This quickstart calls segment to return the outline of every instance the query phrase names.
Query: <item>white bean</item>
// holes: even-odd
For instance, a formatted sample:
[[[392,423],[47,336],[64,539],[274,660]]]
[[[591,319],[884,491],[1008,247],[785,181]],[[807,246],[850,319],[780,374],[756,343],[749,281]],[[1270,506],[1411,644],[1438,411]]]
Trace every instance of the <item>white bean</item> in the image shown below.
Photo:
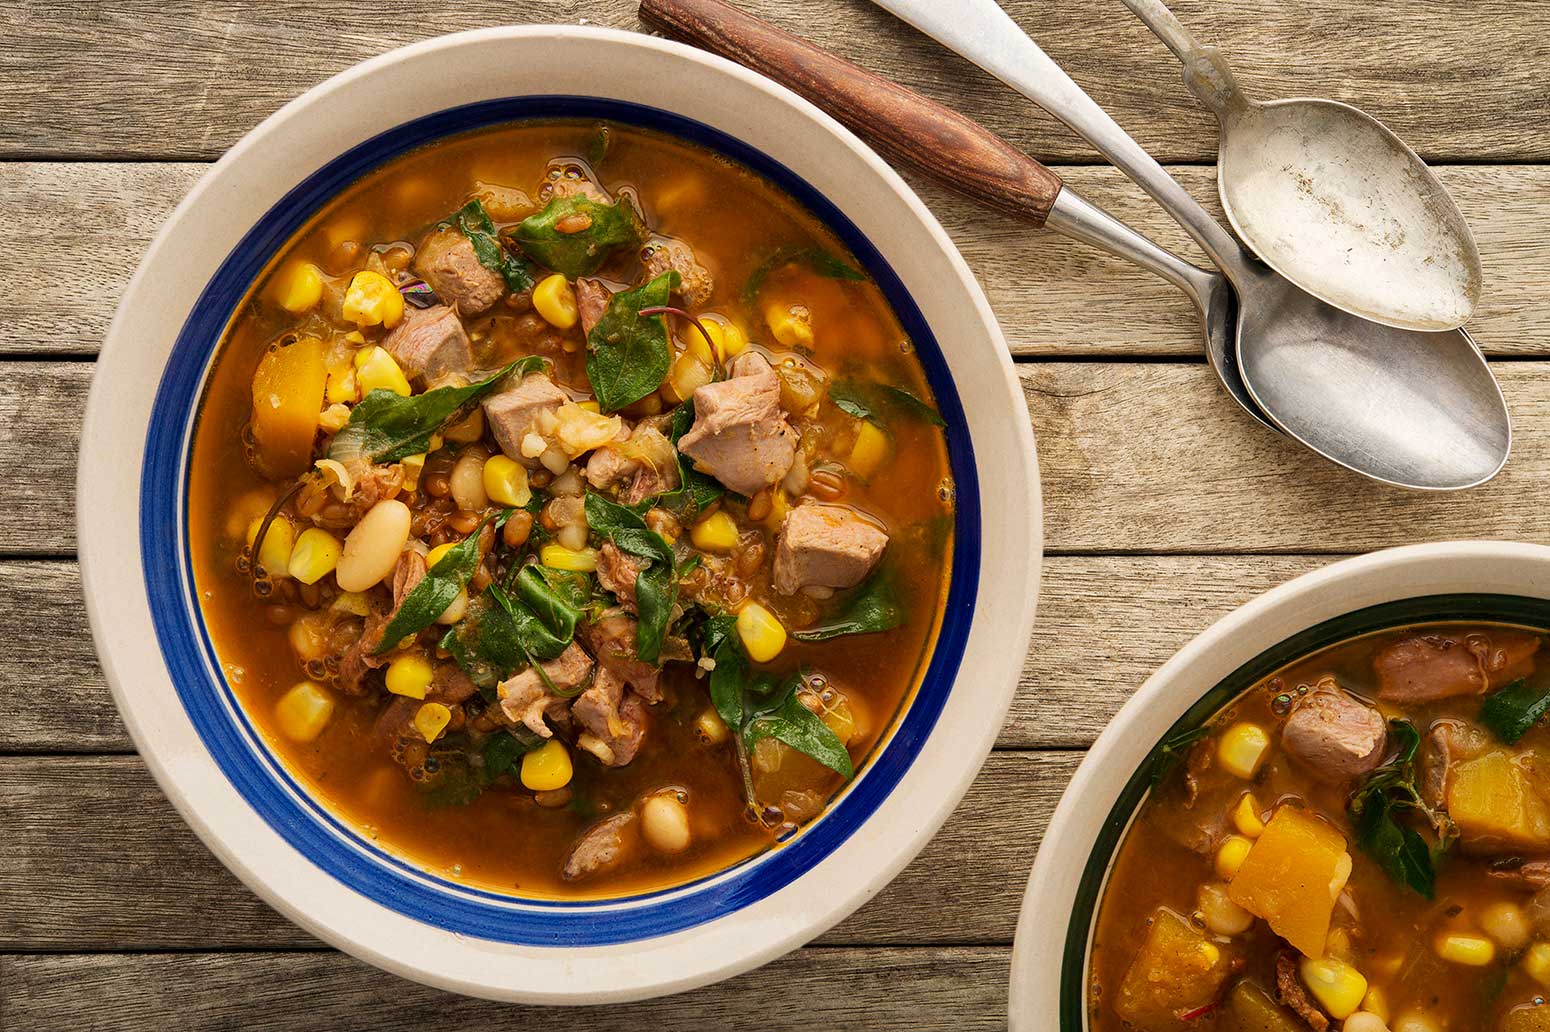
[[[1201,885],[1198,894],[1198,905],[1207,928],[1219,935],[1231,936],[1244,933],[1253,923],[1253,915],[1232,901],[1224,884],[1215,881]]]
[[[342,591],[365,591],[391,574],[408,539],[411,525],[411,515],[407,505],[393,498],[377,502],[350,532],[345,541],[342,555],[335,570],[336,581]]]
[[[687,809],[674,792],[663,792],[649,797],[642,808],[642,830],[647,842],[660,852],[672,854],[680,853],[689,847],[691,836]]]
[[[1487,935],[1507,950],[1517,950],[1527,945],[1532,935],[1529,919],[1522,908],[1509,900],[1488,905],[1480,913],[1480,925]]]
[[[454,465],[449,478],[451,495],[460,509],[478,512],[488,506],[488,497],[483,484],[483,469],[487,457],[477,451],[471,451],[463,454]]]
[[[1359,1011],[1347,1017],[1341,1026],[1341,1032],[1389,1032],[1388,1025],[1377,1015],[1367,1011]]]
[[[588,538],[588,529],[586,525],[572,523],[561,526],[556,533],[556,540],[561,546],[574,551],[579,551],[587,546]]]
[[[570,496],[580,496],[585,492],[579,471],[573,466],[568,468],[562,473],[555,477],[550,487],[551,494],[557,497]]]
[[[458,591],[460,592],[437,619],[437,623],[443,625],[452,625],[461,620],[466,614],[469,603],[467,589]]]
[[[1399,1016],[1393,1027],[1394,1032],[1441,1032],[1441,1026],[1428,1015],[1422,1012],[1411,1011]]]

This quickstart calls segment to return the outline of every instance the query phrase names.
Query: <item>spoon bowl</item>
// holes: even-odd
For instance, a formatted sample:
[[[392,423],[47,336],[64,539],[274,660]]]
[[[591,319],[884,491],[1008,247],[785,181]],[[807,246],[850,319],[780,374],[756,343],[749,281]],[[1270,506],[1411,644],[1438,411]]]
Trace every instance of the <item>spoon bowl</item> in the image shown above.
[[[1182,60],[1185,84],[1220,121],[1218,189],[1227,217],[1240,238],[1264,262],[1309,293],[1342,310],[1385,325],[1424,331],[1450,330],[1463,326],[1479,303],[1483,281],[1479,251],[1465,219],[1441,183],[1418,155],[1377,119],[1347,104],[1321,99],[1292,99],[1258,103],[1244,95],[1219,49],[1199,44],[1161,0],[1124,0],[1128,7]]]

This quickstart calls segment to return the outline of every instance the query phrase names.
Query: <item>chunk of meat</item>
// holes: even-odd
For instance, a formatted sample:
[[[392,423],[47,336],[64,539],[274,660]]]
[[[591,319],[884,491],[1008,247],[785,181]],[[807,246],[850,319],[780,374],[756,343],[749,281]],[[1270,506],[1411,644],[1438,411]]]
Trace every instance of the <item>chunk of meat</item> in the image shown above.
[[[576,196],[583,196],[600,204],[611,204],[613,199],[601,187],[583,176],[564,176],[550,181],[540,189],[540,195],[545,201]]]
[[[598,279],[584,277],[577,279],[575,287],[579,319],[584,335],[588,335],[601,319],[605,313],[613,292]]]
[[[660,672],[658,668],[639,659],[636,651],[637,623],[636,618],[621,610],[606,613],[598,620],[578,625],[577,632],[594,656],[600,667],[608,670],[635,690],[649,702],[658,702],[661,697],[658,682]]]
[[[680,240],[664,237],[652,241],[643,251],[642,259],[646,279],[653,279],[670,270],[678,272],[681,283],[673,290],[688,308],[698,308],[709,300],[714,288],[713,278],[688,244]]]
[[[527,375],[520,383],[484,399],[483,408],[487,424],[503,452],[513,459],[533,466],[537,460],[523,455],[521,448],[524,437],[531,431],[535,431],[537,422],[544,412],[553,413],[569,399],[548,376],[541,373]]]
[[[1539,636],[1509,631],[1474,632],[1459,638],[1433,634],[1413,636],[1385,647],[1374,658],[1374,668],[1379,680],[1379,699],[1406,704],[1423,703],[1456,696],[1477,695],[1527,675],[1534,670],[1534,657],[1540,646]]]
[[[620,500],[627,505],[634,505],[645,499],[676,489],[680,485],[676,454],[670,441],[654,426],[640,424],[635,427],[624,440],[606,444],[594,451],[586,466],[586,474],[589,484],[599,491],[618,487]]]
[[[636,612],[635,581],[648,564],[645,560],[622,551],[611,542],[604,542],[599,551],[597,570],[598,580],[604,588],[614,594],[623,608],[630,612]]]
[[[1333,676],[1320,679],[1309,694],[1303,697],[1285,721],[1281,731],[1282,744],[1287,753],[1302,764],[1315,778],[1333,784],[1349,781],[1373,770],[1382,760],[1387,740],[1387,723],[1380,712],[1341,689]]]
[[[408,594],[427,574],[425,558],[412,550],[401,554],[394,571],[391,606],[385,606],[374,592],[361,636],[340,656],[336,685],[349,694],[361,694],[365,689],[364,680],[367,673],[388,663],[392,657],[387,653],[376,655],[384,631],[398,611]]]
[[[502,711],[513,723],[521,723],[540,736],[548,739],[553,734],[544,718],[566,707],[568,700],[552,694],[537,671],[530,667],[497,685],[497,693]],[[558,691],[567,692],[583,684],[592,673],[594,661],[580,646],[573,642],[557,657],[539,665]]]
[[[1326,1032],[1330,1027],[1329,1018],[1314,1004],[1310,995],[1299,979],[1296,955],[1291,951],[1283,950],[1277,956],[1275,965],[1277,997],[1278,1001],[1291,1009],[1315,1032]]]
[[[434,669],[433,680],[426,692],[426,700],[447,704],[462,703],[478,691],[477,687],[467,675],[455,662],[438,662]]]
[[[780,380],[762,354],[750,351],[737,357],[730,368],[731,378],[698,387],[694,393],[696,421],[679,442],[679,450],[693,460],[695,465],[738,494],[751,495],[786,476],[794,460],[797,434],[785,419],[780,406]]]
[[[577,697],[571,708],[571,718],[586,732],[578,744],[596,757],[606,766],[615,767],[627,765],[637,754],[645,735],[646,715],[643,700],[632,691],[627,690],[623,681],[610,668],[602,667],[591,686]]]
[[[404,696],[392,696],[392,701],[380,711],[373,724],[373,733],[382,745],[391,751],[402,739],[418,733],[413,728],[413,720],[423,702]]]
[[[428,308],[407,310],[403,319],[382,341],[382,345],[411,377],[421,377],[428,382],[439,382],[457,379],[466,380],[474,361],[469,338],[456,311],[444,305],[436,305]]]
[[[1521,861],[1513,860],[1494,864],[1487,869],[1487,876],[1512,888],[1530,892],[1539,892],[1550,887],[1550,860],[1533,860]]]
[[[887,534],[853,510],[844,506],[812,502],[795,507],[787,516],[778,541],[773,567],[773,582],[777,591],[788,595],[809,587],[836,589],[851,587],[861,582],[877,564],[889,541]]]
[[[606,818],[587,829],[574,844],[562,867],[562,877],[567,881],[576,881],[611,868],[623,857],[625,850],[625,835],[635,820],[635,812],[629,811]]]
[[[448,227],[432,233],[422,242],[416,254],[413,265],[415,272],[425,280],[442,299],[454,304],[461,313],[467,316],[477,316],[487,311],[507,293],[507,285],[502,274],[483,265],[480,261],[470,240],[459,229]]]

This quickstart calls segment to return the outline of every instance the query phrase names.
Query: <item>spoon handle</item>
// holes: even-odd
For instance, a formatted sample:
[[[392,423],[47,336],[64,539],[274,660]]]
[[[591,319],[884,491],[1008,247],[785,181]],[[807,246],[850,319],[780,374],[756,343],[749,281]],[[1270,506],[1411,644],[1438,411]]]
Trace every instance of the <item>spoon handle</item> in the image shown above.
[[[1225,58],[1216,47],[1200,44],[1162,0],[1123,0],[1127,7],[1177,56],[1184,66],[1183,80],[1187,88],[1210,110],[1220,118],[1225,118],[1247,107],[1249,102],[1239,87]]]
[[[959,0],[947,5],[935,0],[873,0],[878,4],[1016,89],[1067,124],[1151,196],[1196,240],[1241,292],[1258,272],[1241,245],[1077,84],[1045,54],[993,0]]]
[[[970,119],[919,94],[876,75],[719,0],[641,0],[640,16],[647,24],[765,74],[826,109],[889,156],[962,195],[1126,259],[1172,283],[1202,309],[1217,277],[1188,263],[1078,195],[1047,168]]]
[[[1058,176],[961,114],[880,77],[719,0],[641,0],[639,15],[646,24],[761,72],[810,99],[820,100],[838,120],[866,136],[888,159],[921,169],[949,188],[1042,227],[1063,186]]]

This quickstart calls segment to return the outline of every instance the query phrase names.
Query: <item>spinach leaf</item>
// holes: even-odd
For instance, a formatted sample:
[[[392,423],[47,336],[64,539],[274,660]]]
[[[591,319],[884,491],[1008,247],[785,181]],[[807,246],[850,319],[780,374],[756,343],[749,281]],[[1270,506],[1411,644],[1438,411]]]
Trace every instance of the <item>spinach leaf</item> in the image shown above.
[[[650,529],[639,512],[589,491],[585,499],[585,510],[590,528],[622,551],[648,560],[650,564],[638,574],[635,585],[637,612],[636,653],[643,662],[654,664],[658,661],[677,596],[676,557],[671,545],[658,533]]]
[[[521,756],[545,744],[545,740],[521,724],[490,734],[475,752],[465,735],[439,744],[430,751],[437,769],[420,785],[423,801],[434,808],[467,805],[503,775],[515,773]]]
[[[1509,684],[1487,698],[1481,706],[1479,720],[1501,741],[1507,744],[1515,744],[1550,711],[1550,686],[1532,686],[1522,678]]]
[[[461,387],[444,387],[405,397],[385,389],[373,390],[351,410],[349,421],[331,441],[326,457],[344,462],[360,458],[372,463],[391,463],[428,450],[431,438],[444,427],[464,417],[480,399],[489,394],[509,376],[522,377],[541,370],[545,360],[537,356],[529,356],[513,362],[487,379]]]
[[[831,383],[827,391],[832,403],[843,412],[856,418],[878,423],[886,422],[888,416],[913,420],[935,426],[945,426],[945,422],[938,412],[922,399],[906,389],[890,384],[842,380]]]
[[[865,281],[866,275],[830,252],[818,247],[783,247],[774,252],[760,264],[750,276],[744,288],[743,297],[745,302],[752,303],[762,289],[769,275],[778,268],[793,264],[801,264],[821,276],[832,279],[851,281]]]
[[[848,779],[853,776],[854,770],[848,751],[838,737],[818,715],[804,706],[796,693],[803,680],[798,674],[782,687],[773,700],[760,706],[747,722],[744,739],[750,749],[764,738],[774,738],[821,763]]]
[[[379,655],[394,648],[403,639],[428,627],[454,602],[480,564],[479,540],[487,518],[462,541],[447,551],[407,595],[384,630],[382,640],[374,652]]]
[[[664,315],[640,316],[640,309],[666,305],[672,288],[677,286],[680,278],[677,272],[669,270],[637,289],[613,294],[603,315],[587,336],[586,372],[602,412],[613,412],[647,396],[658,388],[669,371],[672,354]]]
[[[1407,886],[1429,900],[1434,897],[1436,865],[1452,844],[1456,831],[1446,814],[1431,809],[1419,790],[1415,760],[1421,735],[1410,721],[1390,720],[1389,731],[1396,750],[1395,757],[1371,773],[1347,805],[1358,843],[1397,884]],[[1435,847],[1406,818],[1416,814],[1427,821],[1438,837]]]
[[[513,638],[526,660],[536,666],[538,661],[554,659],[566,650],[571,641],[571,636],[558,634],[532,609],[524,602],[508,593],[498,585],[492,584],[485,590],[509,619],[513,628]]]
[[[646,237],[646,229],[634,206],[626,199],[608,205],[581,195],[553,199],[543,210],[520,222],[514,235],[519,246],[539,264],[573,279],[594,273],[616,248],[641,246]]]
[[[1149,781],[1154,790],[1164,783],[1184,760],[1193,746],[1212,732],[1212,726],[1208,724],[1177,733],[1166,738],[1155,747],[1150,758]]]
[[[471,601],[463,619],[452,626],[442,638],[440,646],[448,651],[477,687],[488,691],[523,667],[528,661],[514,622],[488,589]]]
[[[581,608],[554,587],[545,573],[545,568],[530,564],[522,567],[514,580],[514,594],[554,637],[568,643],[573,639],[575,627],[581,615]],[[555,575],[565,572],[556,570]]]
[[[735,618],[730,615],[721,615],[713,618],[707,626],[705,648],[716,664],[711,672],[709,690],[712,702],[724,722],[731,728],[741,728],[744,716],[743,694],[748,678],[748,659],[735,632]]]
[[[479,199],[470,200],[443,225],[455,225],[470,242],[481,265],[502,275],[510,292],[517,293],[531,289],[535,282],[535,277],[527,264],[506,251],[499,241],[493,221]]]
[[[799,640],[813,642],[827,640],[844,635],[880,632],[897,628],[905,622],[905,610],[899,599],[890,574],[885,570],[880,570],[851,592],[834,618],[824,625],[792,634]]]

